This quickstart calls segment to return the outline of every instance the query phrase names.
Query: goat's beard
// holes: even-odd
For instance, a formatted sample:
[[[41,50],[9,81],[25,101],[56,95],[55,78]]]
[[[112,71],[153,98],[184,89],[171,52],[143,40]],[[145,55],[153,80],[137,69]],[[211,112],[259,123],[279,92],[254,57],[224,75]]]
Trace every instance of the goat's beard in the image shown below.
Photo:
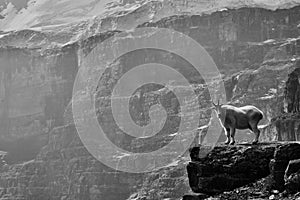
[[[217,113],[217,115],[219,119],[222,124],[225,122],[226,112],[226,110],[219,110],[221,111]]]

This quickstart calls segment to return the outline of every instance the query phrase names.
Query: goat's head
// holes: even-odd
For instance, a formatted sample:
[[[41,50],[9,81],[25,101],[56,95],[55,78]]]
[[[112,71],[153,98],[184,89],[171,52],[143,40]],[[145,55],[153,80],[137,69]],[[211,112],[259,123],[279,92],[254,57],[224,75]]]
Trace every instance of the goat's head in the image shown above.
[[[213,106],[212,109],[214,109],[219,117],[221,113],[221,108],[223,104],[220,104],[220,102],[218,99],[218,104],[216,104],[212,101]]]

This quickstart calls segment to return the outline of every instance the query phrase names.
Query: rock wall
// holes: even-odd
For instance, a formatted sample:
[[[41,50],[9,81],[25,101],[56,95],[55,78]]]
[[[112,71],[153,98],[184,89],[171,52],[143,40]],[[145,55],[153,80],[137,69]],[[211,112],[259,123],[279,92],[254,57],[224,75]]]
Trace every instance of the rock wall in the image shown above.
[[[49,135],[49,142],[40,152],[36,159],[21,164],[11,165],[6,165],[1,168],[0,185],[1,183],[1,192],[0,199],[28,199],[32,200],[49,199],[68,199],[79,200],[88,199],[92,200],[107,199],[127,199],[136,189],[141,183],[142,179],[141,175],[127,174],[110,169],[92,157],[82,144],[74,126],[70,125],[54,129]]]
[[[269,11],[261,8],[231,10],[220,12],[205,16],[189,16],[173,17],[162,20],[156,23],[147,23],[141,26],[168,27],[172,27],[176,30],[184,33],[188,35],[204,46],[213,58],[217,65],[221,73],[230,78],[225,79],[225,83],[228,101],[235,105],[253,104],[262,110],[265,114],[264,118],[261,123],[263,129],[261,137],[262,141],[287,140],[291,141],[297,140],[299,136],[298,126],[298,116],[292,119],[284,122],[275,122],[277,117],[290,114],[292,108],[293,113],[298,113],[297,108],[298,96],[296,79],[298,79],[299,57],[300,53],[299,48],[299,6],[289,10]],[[239,140],[248,140],[254,136],[244,131],[244,135],[239,138]]]
[[[265,136],[270,139],[272,138],[279,141],[299,141],[300,128],[299,119],[299,108],[298,110],[299,104],[299,86],[298,81],[299,77],[300,77],[298,73],[300,65],[300,62],[298,61],[288,74],[287,78],[285,82],[286,82],[284,89],[283,97],[281,101],[281,112],[277,115],[271,118],[271,122],[269,126],[264,128],[263,131]]]
[[[0,150],[8,151],[8,162],[17,164],[1,167],[0,199],[79,199],[155,199],[168,198],[179,199],[188,189],[186,175],[183,171],[185,159],[179,159],[178,163],[169,167],[167,171],[160,171],[142,175],[133,175],[115,171],[104,166],[92,157],[82,145],[73,126],[67,124],[72,124],[72,114],[70,102],[73,84],[80,60],[90,52],[95,46],[105,39],[119,32],[111,31],[58,48],[48,49],[21,49],[10,47],[0,48],[0,64],[1,84],[0,95],[2,100],[0,109],[1,121],[1,135]],[[216,12],[210,15],[196,16],[175,16],[152,23],[143,24],[139,27],[162,27],[174,29],[188,35],[204,46],[214,59],[224,77],[228,98],[234,105],[254,104],[265,112],[263,124],[272,123],[262,131],[262,140],[296,140],[299,136],[299,127],[297,115],[299,110],[297,77],[299,80],[299,40],[300,6],[287,10],[270,11],[258,8],[246,8]],[[108,72],[106,77],[112,84],[125,72],[124,66],[141,64],[148,60],[161,61],[168,65],[172,65],[182,73],[188,73],[191,66],[184,60],[174,55],[163,52],[140,51],[138,59],[133,59],[132,55],[127,55],[111,66],[112,72]],[[201,114],[201,125],[207,125],[210,117],[210,97],[202,78],[192,73],[188,76],[197,84],[197,92],[201,108],[205,108]],[[141,114],[141,110],[147,110],[155,101],[152,93],[158,89],[154,87],[146,91],[144,105],[133,104],[132,112],[138,113],[135,122],[143,124],[149,120],[149,116]],[[116,136],[112,140],[125,148],[134,144],[135,148],[145,148],[134,140],[121,139]],[[244,133],[239,136],[238,141],[250,140],[251,134]],[[177,111],[176,101],[166,103],[171,109]],[[154,145],[164,144],[163,139],[152,141]],[[111,89],[109,85],[105,85],[104,90],[99,89],[99,93]],[[287,121],[281,120],[281,116],[291,116]],[[110,120],[108,128],[114,128]],[[174,131],[171,123],[168,131]],[[47,145],[39,152],[46,143]],[[25,160],[29,162],[20,163]]]
[[[68,104],[71,98],[73,83],[78,68],[77,57],[77,52],[75,48],[71,49],[67,47],[54,54],[48,55],[44,55],[29,49],[20,49],[11,47],[11,48],[1,48],[0,59],[1,88],[0,90],[1,102],[0,113],[1,119],[0,130],[1,136],[0,149],[6,151],[11,152],[8,156],[8,160],[12,163],[20,161],[33,159],[43,145],[47,144],[47,135],[52,128],[63,125],[63,116],[65,108]],[[28,149],[28,152],[22,152],[22,149]],[[30,147],[30,143],[34,144]]]

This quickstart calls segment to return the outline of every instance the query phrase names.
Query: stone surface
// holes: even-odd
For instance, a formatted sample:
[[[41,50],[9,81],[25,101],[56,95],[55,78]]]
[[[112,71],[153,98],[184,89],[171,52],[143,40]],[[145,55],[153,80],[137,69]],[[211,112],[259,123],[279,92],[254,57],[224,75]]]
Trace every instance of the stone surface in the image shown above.
[[[38,155],[36,159],[25,163],[9,166],[2,168],[0,179],[1,191],[0,199],[26,199],[30,200],[53,199],[53,200],[64,199],[80,200],[87,199],[93,200],[104,199],[127,199],[136,189],[141,183],[142,178],[138,173],[137,175],[124,173],[113,170],[107,167],[92,157],[82,144],[77,134],[74,126],[71,125],[54,129],[49,136],[49,142]]]
[[[65,48],[51,55],[42,55],[34,50],[13,48],[13,47],[0,48],[0,68],[1,80],[0,97],[1,101],[0,112],[0,139],[0,149],[9,152],[7,159],[9,163],[16,163],[33,159],[47,142],[47,134],[55,127],[63,125],[64,121],[63,118],[65,109],[71,98],[74,79],[78,67],[77,58],[77,54],[75,48]]]
[[[274,188],[280,190],[278,191],[282,191],[286,188],[284,188],[285,182],[284,178],[288,165],[291,160],[295,160],[300,158],[300,144],[296,143],[293,143],[289,144],[284,144],[279,146],[276,150],[274,154],[274,158],[271,160],[270,165],[270,169],[272,178],[274,182],[273,185]]]
[[[59,199],[71,200],[96,199],[118,200],[127,198],[144,200],[179,199],[186,193],[190,192],[186,171],[187,154],[165,170],[157,171],[145,175],[127,174],[110,169],[93,158],[82,145],[72,124],[72,106],[70,102],[73,84],[79,63],[96,45],[118,33],[118,30],[109,31],[81,40],[76,40],[62,46],[56,45],[55,41],[61,42],[65,36],[60,31],[54,36],[28,30],[23,30],[0,38],[1,47],[0,52],[0,96],[2,100],[0,110],[0,150],[7,151],[10,165],[3,165],[0,173],[0,199],[24,199],[28,200]],[[215,12],[209,15],[178,15],[139,25],[139,27],[159,27],[170,28],[186,34],[196,40],[211,54],[224,78],[228,100],[235,105],[252,104],[262,109],[265,114],[263,124],[271,123],[262,130],[261,141],[287,140],[299,140],[299,111],[298,107],[299,85],[297,81],[299,77],[299,20],[300,6],[285,10],[272,11],[260,8],[244,8]],[[194,156],[191,168],[198,168],[190,181],[195,191],[202,190],[196,177],[200,174],[204,176],[203,180],[218,184],[208,186],[206,192],[219,192],[246,184],[269,174],[268,162],[275,147],[257,146],[239,146],[233,147],[220,147],[215,149],[211,155],[215,160],[202,160],[209,164],[204,171],[198,170],[204,168]],[[98,91],[102,94],[107,94],[111,87],[124,72],[125,67],[154,61],[162,61],[163,64],[170,65],[187,75],[195,86],[201,110],[199,126],[207,125],[210,117],[210,95],[205,84],[200,76],[190,72],[190,64],[183,59],[165,52],[140,51],[136,59],[130,54],[118,60],[104,77],[108,81]],[[122,147],[149,151],[153,146],[165,144],[164,138],[157,138],[145,147],[139,141],[126,139],[122,134],[115,136],[113,120],[105,115],[108,107],[107,102],[103,102],[103,106],[98,111],[99,116],[106,116],[107,128],[111,131],[112,141]],[[136,123],[144,125],[149,121],[149,116],[142,112],[155,103],[155,87],[145,92],[137,90],[136,94],[145,93],[138,103],[133,103],[132,110],[133,118]],[[288,155],[289,159],[296,158],[287,150],[295,147],[285,147],[277,153],[279,159],[274,161],[276,169],[285,170]],[[165,103],[168,110],[178,113],[178,105],[175,98],[166,99]],[[237,141],[252,141],[252,135],[242,131],[237,133]],[[277,184],[284,184],[282,171],[277,171]],[[189,115],[194,116],[194,108],[191,103]],[[167,130],[176,133],[171,123]],[[42,48],[43,42],[47,42],[47,48]],[[112,21],[114,26],[116,22],[114,18],[106,21]],[[23,47],[16,47],[20,40]],[[173,97],[167,92],[165,97]],[[39,44],[32,44],[32,39]],[[201,139],[206,135],[204,130]],[[220,185],[219,180],[226,184]],[[220,141],[225,140],[221,136]],[[247,197],[246,193],[242,199]]]
[[[296,160],[291,160],[289,163],[287,168],[285,172],[285,177],[289,177],[290,175],[295,173],[299,171],[300,169],[300,159]]]
[[[189,184],[193,192],[199,193],[214,194],[232,190],[236,188],[250,183],[267,176],[270,174],[269,169],[269,161],[273,158],[276,147],[279,144],[263,144],[256,146],[243,145],[231,146],[216,146],[206,157],[202,158],[196,159],[188,164],[187,168],[189,179]]]
[[[289,72],[288,78],[286,81],[286,85],[284,91],[283,108],[282,106],[283,112],[279,115],[272,118],[270,126],[263,130],[263,134],[268,135],[273,135],[274,139],[281,141],[299,141],[300,126],[299,103],[299,94],[300,89],[299,84],[299,70],[300,64],[299,60],[296,64],[296,68]]]
[[[190,151],[190,156],[192,160],[187,166],[189,180],[189,184],[194,193],[204,193],[227,199],[228,198],[232,199],[249,198],[254,198],[267,199],[272,196],[275,199],[294,199],[296,193],[300,191],[300,183],[299,150],[300,144],[296,143],[275,143],[273,144],[265,144],[259,147],[257,146],[239,146],[235,147],[229,146],[216,147],[213,151],[203,158],[199,158],[199,147],[192,148]],[[190,197],[197,199],[196,195]]]
[[[155,22],[141,24],[140,27],[161,27],[170,28],[186,34],[194,39],[206,48],[218,66],[221,73],[225,75],[228,100],[237,105],[252,103],[263,110],[266,115],[263,124],[285,112],[297,111],[297,79],[298,75],[296,62],[299,55],[299,30],[297,29],[299,13],[299,6],[290,9],[277,12],[259,8],[244,8],[214,13],[206,16],[193,15],[168,17]],[[71,98],[73,82],[77,72],[78,63],[95,45],[117,33],[117,30],[94,35],[84,40],[76,41],[60,46],[44,49],[29,47],[14,47],[14,38],[39,38],[41,46],[43,40],[55,41],[56,36],[49,39],[49,35],[26,30],[10,34],[8,38],[4,37],[0,39],[3,43],[0,52],[0,70],[3,83],[0,90],[1,104],[1,133],[0,149],[22,155],[18,158],[12,157],[10,163],[15,163],[23,157],[27,160],[33,159],[41,147],[47,143],[45,136],[51,129],[64,123],[64,112]],[[275,122],[262,133],[262,141],[285,140],[294,140],[298,138],[298,118]],[[35,145],[28,155],[17,149],[19,138],[24,138]],[[161,54],[160,58],[156,58],[154,54],[147,57],[141,54],[140,60],[151,59],[167,59],[166,64],[171,64],[174,57],[167,54]],[[206,92],[199,96],[199,101],[203,103],[202,107],[207,107],[210,93]],[[188,64],[175,57],[177,63],[175,67],[182,71],[182,67]],[[201,125],[206,123],[210,113],[205,110]],[[240,140],[250,140],[254,136],[244,133]],[[199,83],[202,79],[190,73],[190,78]],[[20,146],[26,146],[26,142]],[[139,63],[139,59],[134,63]],[[33,141],[38,137],[38,141]]]
[[[5,156],[8,154],[5,152],[0,151],[0,172],[3,168],[3,166],[4,168],[7,164],[5,160]]]
[[[285,184],[285,188],[286,192],[290,194],[294,194],[300,191],[300,173],[298,172],[296,173],[294,173],[289,176],[288,177],[286,180]]]
[[[145,177],[141,186],[128,200],[151,200],[156,199],[154,200],[167,199],[182,199],[182,196],[186,193],[191,191],[188,185],[188,180],[187,173],[185,169],[187,162],[186,160],[180,160],[179,162],[173,163],[169,166],[165,168],[158,171],[154,171],[145,175]]]

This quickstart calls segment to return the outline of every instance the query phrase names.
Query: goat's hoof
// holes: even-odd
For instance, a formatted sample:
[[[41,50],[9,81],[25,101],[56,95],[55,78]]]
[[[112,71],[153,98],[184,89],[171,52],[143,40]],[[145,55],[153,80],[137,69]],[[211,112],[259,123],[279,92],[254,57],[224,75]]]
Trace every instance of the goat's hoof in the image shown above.
[[[230,145],[234,145],[235,143],[235,141],[231,142],[230,141]]]
[[[230,141],[226,142],[223,144],[227,145],[231,142],[228,142]]]
[[[257,145],[258,143],[258,141],[254,141],[253,140],[252,145]]]

